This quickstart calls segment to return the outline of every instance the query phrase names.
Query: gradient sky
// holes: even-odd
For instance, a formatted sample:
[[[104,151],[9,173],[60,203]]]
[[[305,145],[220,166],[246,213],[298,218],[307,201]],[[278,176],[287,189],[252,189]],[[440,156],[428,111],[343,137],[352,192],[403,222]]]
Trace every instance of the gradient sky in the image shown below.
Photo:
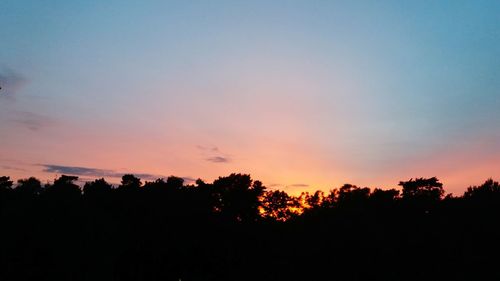
[[[18,178],[34,175],[46,181],[64,173],[80,175],[84,179],[104,176],[115,183],[119,174],[127,172],[139,173],[144,179],[172,175],[210,180],[234,172],[248,173],[268,186],[294,193],[302,190],[329,189],[347,182],[369,187],[395,187],[399,181],[415,177],[436,176],[444,182],[447,191],[459,194],[469,185],[481,183],[489,177],[500,178],[500,1],[122,1],[39,1],[1,0],[0,5],[0,113],[0,173]]]

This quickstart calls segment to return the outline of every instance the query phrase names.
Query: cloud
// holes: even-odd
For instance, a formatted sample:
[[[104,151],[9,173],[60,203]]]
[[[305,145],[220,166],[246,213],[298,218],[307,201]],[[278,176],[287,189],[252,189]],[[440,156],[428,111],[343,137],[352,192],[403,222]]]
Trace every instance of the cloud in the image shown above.
[[[12,166],[7,165],[4,165],[0,166],[1,169],[8,170],[22,171],[26,171],[26,169],[24,169]]]
[[[215,163],[226,163],[230,161],[228,158],[221,156],[216,156],[212,157],[206,158],[207,161]]]
[[[165,176],[145,173],[121,172],[116,171],[112,170],[93,168],[73,166],[68,166],[48,164],[38,164],[43,167],[44,167],[43,171],[48,173],[65,174],[96,178],[97,177],[106,177],[119,178],[126,174],[133,174],[138,177],[144,180],[155,180],[159,178],[165,178]]]
[[[307,184],[297,183],[299,184],[293,184],[287,186],[289,187],[309,187],[309,185]]]
[[[27,83],[27,79],[22,75],[12,70],[3,68],[5,69],[0,69],[0,100],[5,100],[0,105],[5,106],[5,108],[0,109],[0,121],[9,122],[26,128],[30,130],[35,131],[50,124],[54,123],[52,119],[46,116],[37,113],[33,110],[23,111],[15,109],[16,96],[20,89]]]
[[[78,182],[83,183],[93,180],[97,178],[121,178],[125,174],[132,174],[139,178],[143,180],[149,181],[153,181],[162,178],[166,178],[168,176],[145,173],[125,172],[121,172],[113,170],[105,169],[94,168],[74,166],[70,166],[47,164],[38,164],[36,165],[44,167],[43,172],[49,173],[62,174],[72,175],[79,176]],[[186,177],[181,177],[186,184],[190,184],[194,183],[197,179],[188,176]],[[111,183],[115,185],[120,185],[112,182]]]
[[[230,158],[228,156],[221,152],[217,146],[207,146],[197,145],[196,147],[200,150],[206,161],[214,163],[226,163],[230,162]]]
[[[217,152],[219,151],[218,147],[214,146],[210,146],[196,145],[197,148],[204,151],[210,151]]]
[[[83,176],[93,175],[96,176],[106,176],[115,177],[116,175],[115,171],[101,169],[91,168],[72,166],[66,166],[46,164],[41,164],[41,166],[45,167],[43,171],[46,172],[52,173],[71,174]]]
[[[52,119],[46,116],[31,112],[23,111],[14,111],[10,120],[10,121],[15,123],[21,126],[28,128],[29,130],[36,131],[42,128],[53,124],[54,122]]]
[[[15,94],[27,83],[27,79],[23,76],[11,70],[5,70],[0,72],[0,98],[5,97],[14,97]]]
[[[310,187],[310,185],[302,183],[291,184],[289,185],[282,184],[276,183],[271,184],[267,185],[267,187],[275,189],[280,189],[280,188],[284,189],[297,188],[305,188]]]
[[[184,182],[188,184],[195,183],[197,179],[196,179],[192,177],[183,177],[181,178],[185,181]]]

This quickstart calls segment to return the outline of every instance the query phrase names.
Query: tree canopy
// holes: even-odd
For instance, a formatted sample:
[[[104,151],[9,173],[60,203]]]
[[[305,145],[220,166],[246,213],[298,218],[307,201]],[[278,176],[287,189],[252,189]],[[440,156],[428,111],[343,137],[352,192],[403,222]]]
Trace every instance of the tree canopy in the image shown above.
[[[0,177],[0,280],[298,280],[497,280],[500,275],[495,269],[500,242],[497,238],[500,228],[496,222],[500,214],[500,185],[491,179],[480,185],[469,187],[462,196],[446,196],[443,184],[436,178],[417,178],[400,182],[401,190],[363,187],[347,184],[331,190],[293,195],[281,190],[266,188],[263,183],[245,174],[230,174],[208,183],[200,179],[191,185],[176,176],[144,182],[137,175],[124,175],[119,185],[112,185],[102,178],[81,184],[77,176],[63,175],[44,185],[36,178],[19,179],[16,183],[7,176]]]

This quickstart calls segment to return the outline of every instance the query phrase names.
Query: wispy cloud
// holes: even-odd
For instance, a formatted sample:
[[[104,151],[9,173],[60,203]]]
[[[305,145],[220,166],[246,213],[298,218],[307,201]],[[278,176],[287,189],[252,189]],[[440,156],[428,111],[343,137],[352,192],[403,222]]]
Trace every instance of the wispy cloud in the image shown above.
[[[40,164],[44,167],[43,172],[53,173],[70,174],[84,176],[101,176],[118,177],[115,171],[109,170],[93,168],[82,167],[72,166],[66,166],[47,164]]]
[[[215,163],[226,163],[230,161],[229,159],[221,156],[216,156],[212,157],[206,158],[207,161]]]
[[[225,154],[221,152],[217,146],[207,146],[197,145],[196,147],[200,150],[203,155],[205,160],[209,162],[216,163],[227,163],[231,161],[231,159]]]
[[[22,168],[6,165],[1,165],[0,168],[4,170],[10,170],[21,171],[25,171],[27,170]]]
[[[294,188],[305,188],[310,187],[310,185],[302,183],[291,184],[289,185],[281,184],[277,183],[273,183],[273,184],[266,185],[271,188],[281,188],[285,189]]]
[[[48,164],[38,164],[43,167],[44,167],[43,171],[48,173],[67,174],[80,176],[91,177],[107,177],[118,178],[126,174],[133,174],[138,177],[145,180],[155,180],[159,178],[165,178],[165,176],[145,173],[121,172],[105,169],[92,168],[86,167],[72,166],[68,166]]]
[[[182,179],[183,179],[185,183],[190,184],[195,183],[197,179],[196,179],[192,177],[182,177]]]
[[[8,68],[0,68],[0,101],[6,101],[4,102],[0,102],[0,105],[5,106],[5,108],[0,109],[0,121],[13,123],[17,126],[26,128],[33,131],[37,131],[41,128],[54,123],[52,119],[46,116],[36,112],[36,110],[17,110],[15,105],[16,103],[16,98],[20,90],[28,81],[24,76],[15,71]]]
[[[27,79],[22,75],[9,69],[0,71],[0,98],[13,98],[18,91],[27,83]]]
[[[209,146],[197,145],[196,147],[201,150],[211,152],[219,152],[219,151],[218,147],[214,146]]]
[[[44,115],[36,113],[24,111],[14,111],[11,116],[10,121],[28,129],[34,131],[36,131],[44,127],[54,124],[54,120]]]
[[[49,164],[37,164],[43,167],[43,172],[50,173],[60,174],[75,175],[80,177],[80,181],[83,182],[103,177],[104,178],[121,178],[125,174],[132,174],[144,180],[151,181],[161,178],[168,178],[163,175],[152,174],[146,173],[124,172],[114,171],[116,170],[93,168],[88,167],[70,166],[59,165]],[[185,176],[187,177],[180,177],[188,184],[193,183],[197,180],[191,177]]]
[[[293,184],[287,186],[289,187],[309,187],[309,186],[308,184],[298,183],[299,184]]]

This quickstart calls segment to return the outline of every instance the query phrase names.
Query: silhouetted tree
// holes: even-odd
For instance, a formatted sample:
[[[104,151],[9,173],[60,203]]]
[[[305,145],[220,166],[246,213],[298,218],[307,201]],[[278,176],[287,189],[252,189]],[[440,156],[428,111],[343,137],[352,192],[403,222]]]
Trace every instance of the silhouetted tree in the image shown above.
[[[280,221],[285,221],[289,219],[298,213],[297,210],[300,206],[298,200],[292,196],[290,196],[284,191],[275,190],[273,191],[267,191],[264,196],[262,200],[262,206],[263,214],[265,217],[274,219]]]
[[[328,201],[324,201],[328,199],[327,195],[326,197],[324,193],[325,192],[317,190],[319,191],[315,191],[312,195],[310,193],[306,192],[301,193],[301,197],[300,195],[299,200],[301,202],[303,206],[302,207],[306,209],[313,210],[318,209],[324,207],[326,207]],[[336,195],[334,195],[330,197],[332,205],[334,203],[336,199]],[[337,191],[332,191],[331,194],[336,192]]]
[[[7,202],[11,199],[10,198],[12,192],[12,189],[13,181],[10,180],[10,177],[6,176],[0,176],[0,213],[5,203],[3,202]]]
[[[260,181],[253,182],[250,175],[236,174],[232,174],[227,177],[220,177],[213,182],[213,191],[215,212],[218,212],[227,217],[239,221],[253,221],[259,218],[259,209],[261,205],[260,199],[264,192],[265,188]]]
[[[91,182],[86,182],[83,188],[83,194],[85,197],[94,199],[101,198],[107,198],[110,194],[112,190],[112,185],[106,182],[107,181],[103,178],[99,179],[97,179]]]
[[[29,177],[31,178],[23,179],[19,179],[16,186],[15,191],[17,193],[24,197],[30,197],[38,195],[42,192],[42,188],[41,183],[39,180],[34,177]]]
[[[182,188],[184,183],[184,179],[179,177],[171,176],[169,176],[166,181],[167,187],[179,190],[180,189]]]
[[[421,178],[411,179],[405,182],[400,182],[399,185],[402,186],[402,199],[417,199],[432,200],[437,201],[443,198],[444,193],[443,186],[435,176],[431,178]]]
[[[15,190],[9,177],[0,177],[0,280],[117,280],[168,280],[269,281],[338,280],[343,281],[366,280],[500,280],[500,274],[496,269],[500,247],[498,220],[500,216],[500,185],[490,179],[481,185],[469,187],[463,196],[443,198],[444,190],[437,178],[419,178],[400,183],[403,191],[375,189],[348,184],[328,192],[302,193],[299,198],[278,190],[267,191],[261,183],[244,174],[232,174],[217,179],[211,183],[198,179],[195,184],[185,184],[182,178],[172,176],[143,183],[133,175],[124,175],[120,186],[115,189],[102,178],[84,184],[82,194],[76,177],[63,175],[43,188],[37,178],[19,179]]]
[[[397,200],[401,191],[394,189],[382,190],[384,189],[375,188],[371,194],[370,193],[370,197],[373,201],[378,202],[381,204],[388,204]]]
[[[56,199],[69,200],[75,200],[79,198],[81,194],[80,187],[74,182],[78,180],[78,176],[73,176],[61,175],[59,178],[55,179],[53,185],[46,185],[44,193]]]
[[[399,198],[400,191],[395,189],[391,189],[385,190],[377,188],[376,187],[370,195],[370,199],[371,203],[375,206],[375,208],[379,210],[393,207]]]
[[[490,178],[481,185],[479,186],[474,186],[468,187],[465,193],[464,194],[464,198],[471,199],[487,200],[487,201],[500,199],[500,187],[499,183]]]
[[[137,191],[142,185],[140,178],[138,178],[131,174],[125,174],[127,175],[123,175],[122,178],[121,184],[119,187],[119,189],[126,190]]]
[[[144,189],[151,188],[149,189],[154,188],[162,189],[167,188],[167,184],[165,180],[163,178],[159,178],[153,181],[146,181],[144,185]]]
[[[370,188],[361,188],[354,185],[348,184],[344,184],[338,191],[337,199],[337,203],[342,206],[353,207],[362,205],[366,203],[370,195]]]
[[[0,176],[0,190],[8,190],[12,188],[13,183],[14,182],[10,180],[10,177],[6,176]]]
[[[0,199],[8,195],[12,190],[13,181],[10,180],[10,177],[6,176],[0,176]]]

